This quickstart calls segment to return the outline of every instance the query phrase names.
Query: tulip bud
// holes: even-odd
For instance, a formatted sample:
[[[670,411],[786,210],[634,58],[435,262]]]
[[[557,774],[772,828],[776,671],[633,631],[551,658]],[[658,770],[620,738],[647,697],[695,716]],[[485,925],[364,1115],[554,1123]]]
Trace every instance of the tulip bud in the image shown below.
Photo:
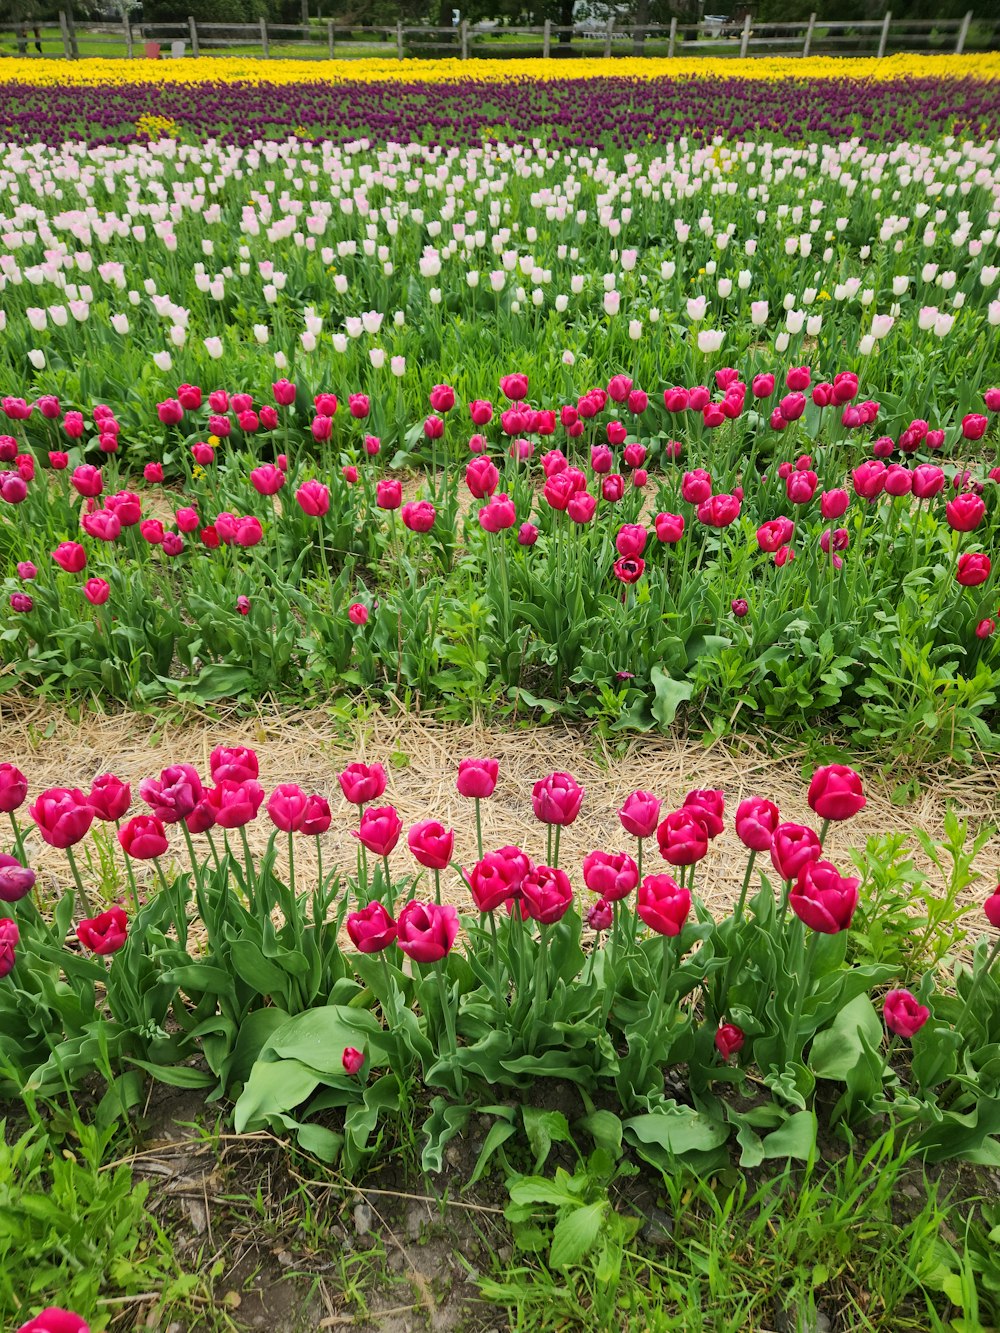
[[[714,1044],[717,1050],[724,1060],[728,1060],[732,1055],[737,1054],[742,1050],[745,1042],[745,1035],[742,1029],[732,1023],[726,1023],[720,1025],[715,1035]]]

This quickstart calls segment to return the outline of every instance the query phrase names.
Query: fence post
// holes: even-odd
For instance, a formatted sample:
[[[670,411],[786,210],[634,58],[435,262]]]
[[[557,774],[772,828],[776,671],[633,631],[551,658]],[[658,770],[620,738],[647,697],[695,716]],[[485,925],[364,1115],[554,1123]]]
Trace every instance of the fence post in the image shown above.
[[[266,19],[261,16],[260,23],[260,28],[262,51],[263,58],[269,58],[269,45]]]
[[[65,12],[61,10],[59,12],[59,20],[64,50],[65,58],[71,59],[71,48],[68,27]]]
[[[885,54],[890,24],[892,16],[891,11],[887,11],[882,27],[877,55],[878,60],[883,58]]]
[[[741,39],[740,58],[742,59],[746,57],[750,38],[751,16],[749,10],[745,16]]]
[[[809,56],[817,16],[815,12],[810,14],[804,41],[802,55],[804,59]]]
[[[613,15],[608,21],[607,27],[605,35],[604,50],[603,54],[605,59],[610,59],[612,52],[612,38],[615,20]]]
[[[543,34],[543,59],[549,59],[551,50],[551,20],[547,19],[544,21]]]
[[[396,26],[397,59],[402,60],[404,57],[404,52],[403,29],[402,21],[398,20]]]
[[[71,4],[67,9],[66,16],[70,45],[71,56],[74,60],[79,58],[78,44],[75,30],[75,24]]]
[[[461,57],[464,61],[469,58],[469,25],[467,20],[463,19],[460,24]]]
[[[973,11],[967,11],[961,22],[956,43],[955,54],[962,54],[963,52],[969,29],[973,16]]]
[[[328,52],[330,60],[334,59],[335,51],[335,43],[334,24],[332,19],[328,21],[327,29],[328,43]]]
[[[197,58],[199,55],[199,48],[197,31],[194,17],[189,15],[188,20],[189,32],[191,41],[193,57]]]
[[[133,40],[131,28],[127,12],[123,14],[122,19],[127,58],[131,59],[133,56]]]
[[[668,58],[674,56],[675,52],[675,48],[677,27],[677,19],[675,15],[671,20],[669,32]]]

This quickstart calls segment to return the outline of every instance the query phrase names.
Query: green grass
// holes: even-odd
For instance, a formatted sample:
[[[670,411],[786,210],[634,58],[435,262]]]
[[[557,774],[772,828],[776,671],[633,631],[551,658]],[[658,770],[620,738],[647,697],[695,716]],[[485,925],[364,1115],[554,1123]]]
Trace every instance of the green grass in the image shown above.
[[[542,37],[498,30],[486,33],[470,33],[470,55],[474,58],[542,58]],[[335,59],[396,58],[396,40],[391,31],[383,41],[371,35],[352,38],[338,30],[335,41]],[[270,41],[269,58],[315,60],[328,59],[326,21],[313,22],[309,41]],[[127,54],[124,32],[93,33],[77,28],[79,58],[125,58]],[[814,31],[811,55],[851,55],[856,47],[875,55],[879,37],[866,30],[857,36],[851,48],[838,39],[846,35],[838,30],[837,37],[824,47],[827,30],[819,26]],[[679,33],[675,45],[675,55],[704,55],[716,58],[738,58],[741,44],[739,36],[718,44]],[[406,57],[445,57],[461,53],[456,29],[453,52],[448,49],[446,34],[428,33],[428,42],[439,45],[423,45],[418,35],[407,34],[405,51]],[[939,37],[932,32],[909,41],[890,33],[888,53],[918,49],[948,52],[954,49],[954,34],[950,32]],[[264,58],[259,40],[201,47],[201,56],[248,57]],[[43,25],[40,30],[44,57],[63,58],[63,36],[58,25]],[[572,57],[600,57],[604,53],[604,36],[589,38],[575,37],[569,45]],[[664,58],[670,53],[667,33],[659,33],[645,40],[642,54],[651,58]],[[987,23],[971,28],[965,47],[970,51],[989,48],[991,32]],[[799,46],[750,47],[750,55],[799,56],[803,34],[793,34]],[[171,39],[185,40],[187,57],[192,53],[186,24],[178,24],[173,37],[160,37],[161,58],[169,59]],[[611,52],[616,58],[633,54],[632,34],[615,33]],[[17,43],[12,30],[0,31],[0,57],[18,55]],[[134,58],[143,60],[143,41],[134,27]],[[567,53],[553,32],[551,54],[563,56]],[[27,56],[35,57],[33,32],[28,33]]]
[[[683,1171],[663,1179],[661,1227],[624,1230],[615,1254],[589,1252],[576,1264],[555,1265],[555,1246],[546,1257],[496,1264],[480,1285],[485,1297],[504,1306],[516,1333],[538,1333],[551,1329],[617,1328],[642,1333],[743,1333],[778,1328],[812,1330],[821,1312],[833,1329],[859,1333],[940,1333],[993,1326],[977,1321],[995,1310],[1000,1265],[974,1203],[953,1202],[886,1135],[864,1153],[857,1151],[831,1163],[816,1162],[754,1182],[736,1171],[714,1180]],[[552,1236],[552,1210],[539,1209],[525,1242],[533,1249],[540,1228],[547,1248]],[[627,1191],[613,1185],[604,1202],[626,1218],[631,1211]],[[979,1243],[963,1255],[962,1239],[978,1229]]]
[[[8,1122],[1,1122],[0,1149],[0,1327],[17,1327],[44,1306],[57,1305],[74,1310],[90,1320],[95,1333],[104,1328],[111,1315],[128,1309],[141,1297],[154,1299],[166,1317],[175,1309],[197,1310],[205,1333],[219,1328],[199,1272],[185,1273],[177,1263],[170,1238],[154,1220],[147,1207],[149,1184],[135,1181],[127,1164],[105,1168],[116,1130],[101,1132],[71,1113],[60,1132],[37,1117],[25,1128],[13,1131]]]
[[[833,1333],[956,1333],[994,1328],[1000,1312],[999,1206],[980,1199],[974,1172],[934,1179],[886,1133],[865,1150],[830,1149],[824,1159],[763,1174],[729,1169],[708,1177],[684,1169],[660,1179],[606,1153],[578,1159],[575,1174],[508,1175],[511,1198],[543,1200],[567,1181],[580,1198],[574,1223],[554,1204],[510,1205],[506,1221],[495,1206],[497,1181],[465,1189],[466,1163],[442,1177],[422,1177],[405,1153],[387,1173],[385,1162],[355,1186],[266,1136],[223,1135],[200,1111],[195,1124],[175,1124],[161,1160],[204,1184],[213,1231],[199,1242],[184,1203],[193,1190],[149,1189],[150,1170],[133,1173],[121,1128],[101,1134],[70,1109],[6,1133],[0,1149],[0,1327],[11,1328],[51,1302],[80,1312],[95,1333],[131,1325],[133,1316],[204,1333],[245,1333],[266,1313],[273,1333],[290,1333],[317,1310],[381,1327],[379,1311],[411,1311],[415,1329],[426,1312],[447,1308],[449,1329],[465,1333],[487,1326],[525,1333],[618,1328],[624,1333],[756,1333],[814,1329],[822,1315]],[[359,1233],[354,1218],[359,1199],[371,1210],[372,1230]],[[409,1225],[414,1200],[425,1200],[420,1228]],[[600,1217],[590,1239],[576,1222]]]

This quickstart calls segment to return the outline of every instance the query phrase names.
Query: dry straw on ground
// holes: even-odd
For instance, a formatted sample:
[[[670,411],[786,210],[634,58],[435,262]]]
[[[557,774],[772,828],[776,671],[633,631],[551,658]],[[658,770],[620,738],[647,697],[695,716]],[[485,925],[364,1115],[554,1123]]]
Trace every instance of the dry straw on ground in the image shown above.
[[[533,781],[557,769],[571,772],[587,791],[580,818],[562,834],[560,861],[580,888],[580,861],[590,849],[635,850],[615,816],[626,795],[639,787],[662,796],[665,811],[679,805],[691,787],[723,788],[729,813],[744,796],[758,793],[776,801],[784,818],[817,824],[807,806],[802,753],[773,757],[759,741],[743,740],[738,747],[645,735],[622,741],[623,753],[613,749],[595,733],[552,726],[520,729],[447,724],[375,713],[349,730],[319,710],[261,709],[254,718],[234,713],[209,720],[172,720],[153,714],[86,715],[76,723],[49,706],[20,704],[0,710],[0,759],[16,763],[29,778],[32,796],[47,786],[76,785],[86,790],[94,777],[109,770],[132,782],[138,808],[138,782],[173,762],[189,762],[207,776],[209,751],[218,743],[246,743],[258,751],[264,788],[292,781],[328,797],[335,816],[324,842],[324,862],[350,871],[355,863],[356,811],[342,799],[336,774],[350,760],[382,761],[390,777],[385,799],[397,807],[405,826],[425,817],[456,827],[456,859],[469,866],[475,860],[474,808],[455,791],[455,775],[459,758],[490,755],[501,761],[496,796],[483,803],[484,840],[488,847],[517,843],[537,859],[545,859],[545,831],[533,817],[530,797]],[[920,827],[939,837],[948,803],[976,826],[996,820],[996,771],[988,763],[962,774],[924,772],[919,799],[902,809],[889,800],[896,778],[860,764],[869,804],[853,821],[830,828],[825,849],[830,860],[847,867],[851,848],[887,831]],[[725,912],[738,891],[746,855],[730,827],[712,845],[698,875],[699,892],[716,912]],[[31,857],[48,891],[66,883],[66,858],[31,837]],[[994,837],[981,854],[979,865],[985,881],[997,875],[1000,841]],[[468,893],[455,875],[444,873],[444,895],[461,908],[469,905]],[[249,831],[254,848],[263,848],[272,828],[264,812]],[[417,869],[402,839],[391,860],[401,876]],[[310,869],[308,839],[299,839],[297,861],[301,885]]]

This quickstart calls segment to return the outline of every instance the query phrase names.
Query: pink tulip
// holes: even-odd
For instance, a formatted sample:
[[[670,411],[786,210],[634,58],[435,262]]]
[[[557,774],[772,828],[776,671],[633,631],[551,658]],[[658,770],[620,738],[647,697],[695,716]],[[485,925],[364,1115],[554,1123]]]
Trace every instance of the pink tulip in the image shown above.
[[[789,881],[797,878],[802,868],[809,862],[819,860],[822,854],[821,843],[816,833],[808,827],[788,822],[780,824],[775,830],[770,849],[772,863],[776,871],[783,880]]]
[[[608,901],[616,901],[624,898],[638,886],[638,871],[636,862],[625,853],[612,853],[596,850],[589,853],[583,860],[583,876],[586,887]]]
[[[380,797],[385,792],[387,780],[383,765],[376,763],[371,766],[356,761],[350,765],[337,776],[344,796],[351,804],[364,805]]]
[[[657,828],[656,834],[661,856],[671,864],[677,866],[693,864],[701,860],[707,854],[709,837],[705,824],[696,809],[687,808],[675,811],[667,815]]]
[[[521,881],[520,892],[525,916],[536,921],[541,925],[549,925],[561,920],[572,903],[572,891],[568,877],[561,869],[542,865],[531,868]]]
[[[162,856],[169,848],[162,821],[154,816],[136,815],[118,830],[118,840],[126,855],[133,859],[152,859]]]
[[[285,833],[297,832],[302,829],[308,815],[310,798],[299,785],[291,783],[283,783],[274,788],[267,804],[267,812],[276,828]]]
[[[373,901],[364,908],[347,916],[345,925],[350,939],[359,952],[365,954],[381,952],[396,940],[397,924],[379,901]]]
[[[426,963],[438,962],[446,956],[453,946],[459,927],[458,915],[455,907],[411,900],[402,908],[397,923],[397,943],[400,949],[415,962]]]
[[[532,800],[535,816],[542,822],[553,825],[569,825],[576,819],[584,799],[585,791],[569,773],[556,772],[535,782],[533,789]]]
[[[256,817],[264,796],[263,788],[255,780],[250,779],[240,782],[223,780],[205,794],[205,799],[215,814],[217,824],[224,829],[243,827]]]
[[[639,790],[629,794],[618,813],[620,822],[625,831],[640,839],[652,836],[656,830],[661,808],[661,800],[650,792]]]
[[[860,776],[850,767],[840,764],[831,764],[814,770],[808,793],[808,805],[822,820],[841,821],[850,818],[864,808],[866,801]]]
[[[112,774],[105,774],[96,778],[92,784],[88,800],[96,818],[106,822],[113,822],[122,818],[129,808],[131,801],[131,792],[130,785]]]
[[[905,989],[894,989],[886,994],[883,1005],[883,1016],[886,1027],[892,1033],[910,1040],[923,1027],[930,1017],[929,1007],[920,1004],[912,993]]]
[[[317,480],[308,480],[297,489],[295,497],[304,514],[311,517],[319,517],[324,515],[328,512],[330,504],[330,492],[328,487]]]
[[[806,926],[820,933],[834,934],[849,927],[858,901],[858,877],[842,877],[830,862],[809,860],[802,868],[789,893],[789,904]]]
[[[737,810],[735,821],[736,833],[742,843],[749,849],[756,852],[764,852],[770,849],[775,832],[780,822],[780,815],[776,805],[763,797],[751,797],[742,801]]]
[[[498,761],[490,758],[482,759],[467,758],[459,762],[456,786],[460,795],[472,799],[484,799],[492,796],[497,783],[499,766]]]
[[[403,827],[401,820],[394,806],[368,807],[362,815],[359,830],[353,833],[367,850],[380,857],[387,857],[396,846]]]
[[[345,1047],[342,1054],[342,1066],[346,1074],[350,1077],[357,1075],[363,1067],[365,1058],[362,1052],[353,1047]]]
[[[680,934],[690,912],[692,900],[689,890],[680,887],[670,875],[660,874],[645,877],[639,888],[637,902],[638,917],[658,934],[674,938]]]
[[[44,790],[28,810],[44,841],[51,846],[61,849],[72,847],[85,836],[94,819],[94,811],[80,790],[56,787]]]
[[[408,847],[418,863],[430,869],[438,871],[446,869],[451,860],[454,846],[454,832],[436,820],[423,820],[412,826],[407,835]]]

